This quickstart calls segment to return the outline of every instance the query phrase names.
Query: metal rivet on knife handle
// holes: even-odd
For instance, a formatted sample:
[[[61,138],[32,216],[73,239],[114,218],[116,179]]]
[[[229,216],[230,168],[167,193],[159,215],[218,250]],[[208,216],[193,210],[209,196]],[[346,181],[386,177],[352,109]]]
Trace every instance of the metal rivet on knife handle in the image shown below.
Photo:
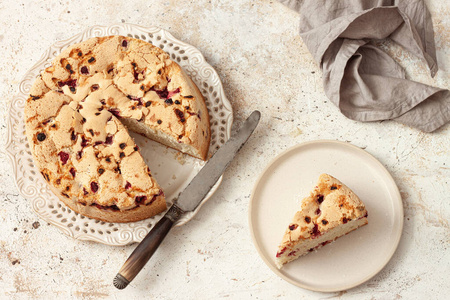
[[[113,283],[115,287],[119,289],[123,289],[129,285],[127,284],[131,283],[124,277],[120,274],[117,274],[115,278]]]

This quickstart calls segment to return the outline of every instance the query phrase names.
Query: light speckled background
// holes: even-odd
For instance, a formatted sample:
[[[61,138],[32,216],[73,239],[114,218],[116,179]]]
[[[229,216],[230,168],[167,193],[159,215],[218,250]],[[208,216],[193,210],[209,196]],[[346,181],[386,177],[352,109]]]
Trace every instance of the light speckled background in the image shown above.
[[[450,260],[450,200],[448,194],[450,187],[450,125],[445,126],[431,135],[392,122],[358,123],[345,118],[326,98],[321,85],[321,74],[297,33],[298,15],[275,1],[131,1],[110,0],[106,1],[24,1],[2,0],[0,4],[0,157],[0,298],[73,298],[182,299],[274,299],[401,299],[437,299],[449,294]],[[18,195],[4,149],[7,134],[6,121],[9,103],[23,75],[53,42],[69,37],[93,25],[108,25],[122,22],[158,26],[169,31],[176,37],[198,48],[222,78],[225,90],[233,106],[236,126],[255,108],[263,113],[262,122],[249,142],[225,174],[223,183],[217,192],[194,219],[183,227],[174,229],[148,265],[125,291],[118,291],[111,285],[112,279],[134,247],[112,247],[71,239],[37,217],[26,200]],[[366,150],[380,160],[392,174],[401,192],[405,211],[405,226],[399,248],[388,265],[370,281],[354,289],[330,294],[312,292],[295,287],[275,276],[261,260],[252,243],[247,219],[250,194],[256,179],[268,162],[278,153],[301,142],[316,139],[327,139],[347,141]],[[394,45],[383,44],[406,68],[409,78],[444,88],[450,88],[450,2],[427,0],[433,19],[440,70],[434,79],[430,78],[426,65]]]

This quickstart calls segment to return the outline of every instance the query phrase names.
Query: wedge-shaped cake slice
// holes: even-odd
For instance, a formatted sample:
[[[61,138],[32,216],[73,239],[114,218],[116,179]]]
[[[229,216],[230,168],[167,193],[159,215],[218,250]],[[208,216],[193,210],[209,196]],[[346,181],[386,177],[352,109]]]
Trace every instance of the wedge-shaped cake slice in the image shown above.
[[[318,181],[317,185],[310,194],[311,195],[302,200],[301,210],[296,213],[292,221],[289,225],[279,246],[276,256],[276,263],[279,269],[285,264],[313,251],[358,228],[368,223],[367,217],[368,215],[364,204],[352,190],[335,178],[327,174],[321,174]]]

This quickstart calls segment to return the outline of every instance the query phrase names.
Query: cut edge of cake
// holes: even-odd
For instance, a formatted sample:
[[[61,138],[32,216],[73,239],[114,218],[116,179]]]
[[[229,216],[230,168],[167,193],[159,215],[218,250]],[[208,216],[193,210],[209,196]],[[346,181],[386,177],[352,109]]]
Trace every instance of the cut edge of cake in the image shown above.
[[[203,96],[195,84],[182,68],[160,49],[140,40],[121,36],[111,36],[90,39],[69,47],[54,59],[51,66],[45,69],[33,84],[24,111],[27,137],[35,163],[57,197],[74,211],[85,216],[108,222],[133,222],[154,216],[167,208],[163,191],[151,174],[128,130],[139,133],[160,143],[202,160],[207,160],[211,134],[208,110]],[[129,51],[139,52],[144,47],[151,49],[144,55],[152,55],[153,61],[143,59],[138,55],[127,57]],[[118,58],[113,65],[104,60],[109,56]],[[155,71],[147,72],[147,65],[156,67]],[[134,173],[130,161],[137,162],[134,169],[140,169]],[[102,43],[113,45],[105,49]],[[101,53],[100,48],[106,51],[106,56]],[[51,103],[45,101],[56,100]]]
[[[353,191],[337,179],[327,174],[321,174],[316,187],[311,191],[310,195],[302,200],[301,210],[296,213],[292,221],[289,225],[278,248],[276,255],[275,263],[279,269],[285,264],[322,247],[327,244],[332,242],[338,238],[364,225],[368,224],[367,215],[367,211],[364,204]]]

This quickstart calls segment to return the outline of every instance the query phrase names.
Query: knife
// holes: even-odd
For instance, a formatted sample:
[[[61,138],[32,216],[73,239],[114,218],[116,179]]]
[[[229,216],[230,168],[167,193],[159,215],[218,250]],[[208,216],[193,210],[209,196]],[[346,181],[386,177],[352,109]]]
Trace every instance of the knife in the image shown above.
[[[163,217],[153,228],[139,244],[126,261],[114,279],[113,283],[116,288],[123,289],[133,280],[155,252],[175,222],[186,212],[193,211],[200,203],[218,180],[235,156],[248,139],[258,124],[261,115],[259,111],[254,111],[247,119],[238,131],[221,147],[216,152],[189,184],[180,194],[178,198],[174,200],[174,203]]]

